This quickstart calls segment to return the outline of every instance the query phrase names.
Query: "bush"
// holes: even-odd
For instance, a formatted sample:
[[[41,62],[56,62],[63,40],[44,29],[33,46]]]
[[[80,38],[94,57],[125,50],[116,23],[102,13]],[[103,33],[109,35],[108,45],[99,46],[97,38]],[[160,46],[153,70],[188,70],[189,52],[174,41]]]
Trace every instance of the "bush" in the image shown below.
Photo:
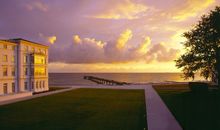
[[[189,87],[192,92],[197,92],[195,93],[200,92],[207,92],[208,90],[208,84],[207,83],[199,82],[189,82]]]

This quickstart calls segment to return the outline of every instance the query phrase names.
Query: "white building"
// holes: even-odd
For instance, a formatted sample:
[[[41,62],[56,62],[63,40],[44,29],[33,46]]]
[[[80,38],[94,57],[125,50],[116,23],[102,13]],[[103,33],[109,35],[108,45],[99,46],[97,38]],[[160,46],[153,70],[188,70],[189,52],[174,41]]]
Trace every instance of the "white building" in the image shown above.
[[[32,94],[32,92],[37,92],[48,91],[49,87],[48,86],[48,46],[22,39],[11,39],[9,40],[0,40],[0,95],[1,97],[10,95],[14,95],[27,92]]]

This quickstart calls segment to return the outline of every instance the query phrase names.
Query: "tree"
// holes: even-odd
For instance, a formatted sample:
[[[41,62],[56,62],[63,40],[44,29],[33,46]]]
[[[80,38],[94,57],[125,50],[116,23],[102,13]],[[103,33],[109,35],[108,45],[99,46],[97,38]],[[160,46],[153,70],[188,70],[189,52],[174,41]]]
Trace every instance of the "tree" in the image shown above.
[[[194,78],[195,73],[200,73],[200,77],[201,76],[207,79],[217,79],[218,86],[220,86],[220,7],[216,7],[214,10],[210,11],[207,15],[203,15],[198,23],[189,31],[184,33],[183,36],[187,39],[183,44],[186,50],[186,53],[180,56],[176,61],[176,65],[177,67],[182,69],[184,76],[185,79],[191,78],[195,79]]]

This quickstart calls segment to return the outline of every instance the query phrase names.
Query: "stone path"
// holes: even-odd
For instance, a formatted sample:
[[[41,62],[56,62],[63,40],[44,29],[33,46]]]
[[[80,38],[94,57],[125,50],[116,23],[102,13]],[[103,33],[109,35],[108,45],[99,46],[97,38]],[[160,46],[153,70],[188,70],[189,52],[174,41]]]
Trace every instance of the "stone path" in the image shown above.
[[[162,100],[155,90],[151,87],[153,86],[149,86],[145,88],[145,94],[147,109],[147,114],[148,130],[182,130],[182,128],[181,127],[172,114]]]
[[[150,84],[148,85],[135,85],[115,86],[107,86],[101,85],[81,86],[71,86],[71,88],[54,91],[51,92],[34,95],[30,97],[27,97],[10,101],[4,102],[0,102],[0,105],[3,105],[13,103],[15,102],[27,100],[35,98],[49,95],[64,92],[69,91],[74,89],[83,88],[93,88],[112,89],[144,89],[145,91],[145,100],[147,117],[148,130],[182,130],[182,128],[181,127],[172,114],[166,106],[160,97]]]

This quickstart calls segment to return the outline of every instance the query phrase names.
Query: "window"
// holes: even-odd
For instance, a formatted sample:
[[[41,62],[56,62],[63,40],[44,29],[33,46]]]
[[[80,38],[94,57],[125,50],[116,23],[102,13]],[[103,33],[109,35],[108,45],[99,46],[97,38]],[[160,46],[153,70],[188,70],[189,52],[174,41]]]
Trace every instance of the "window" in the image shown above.
[[[7,49],[7,45],[5,43],[3,46],[4,49]]]
[[[15,50],[15,46],[12,46],[12,50]]]
[[[36,81],[36,89],[38,89],[38,81]]]
[[[12,67],[11,74],[13,76],[15,76],[15,67]]]
[[[25,63],[27,63],[28,59],[28,56],[24,54],[23,61]]]
[[[39,55],[34,55],[34,64],[45,64],[46,58],[45,56]]]
[[[26,63],[28,63],[28,56],[26,54]]]
[[[23,58],[23,62],[26,63],[26,55],[24,55]]]
[[[45,88],[45,81],[43,81],[43,88]]]
[[[14,64],[15,58],[16,57],[12,55],[12,58],[11,60]]]
[[[45,67],[37,66],[34,68],[34,75],[46,75],[46,68]]]
[[[15,93],[15,84],[16,83],[12,82],[12,92]]]
[[[3,55],[3,62],[7,62],[8,60],[8,59],[7,55]]]
[[[28,46],[24,46],[24,51],[27,52],[28,50]]]
[[[3,76],[8,76],[8,71],[7,66],[3,66]]]
[[[40,84],[42,84],[40,80],[39,83],[39,87],[42,88],[42,85]]]
[[[34,68],[32,67],[30,72],[30,76],[34,76]]]
[[[41,51],[43,52],[41,53],[46,54],[46,50],[45,49]]]
[[[24,82],[25,91],[26,90],[28,90],[28,82]]]
[[[32,47],[31,51],[34,52],[35,52],[35,48]]]
[[[34,64],[34,56],[32,55],[31,54],[30,59],[31,64]]]
[[[32,85],[31,86],[33,91],[34,87],[34,82],[32,80]]]
[[[25,66],[24,71],[25,76],[29,75],[28,74],[28,68],[26,67]]]
[[[7,89],[8,85],[9,84],[5,83],[3,85],[3,90],[4,94],[7,94],[8,92],[8,87]]]

